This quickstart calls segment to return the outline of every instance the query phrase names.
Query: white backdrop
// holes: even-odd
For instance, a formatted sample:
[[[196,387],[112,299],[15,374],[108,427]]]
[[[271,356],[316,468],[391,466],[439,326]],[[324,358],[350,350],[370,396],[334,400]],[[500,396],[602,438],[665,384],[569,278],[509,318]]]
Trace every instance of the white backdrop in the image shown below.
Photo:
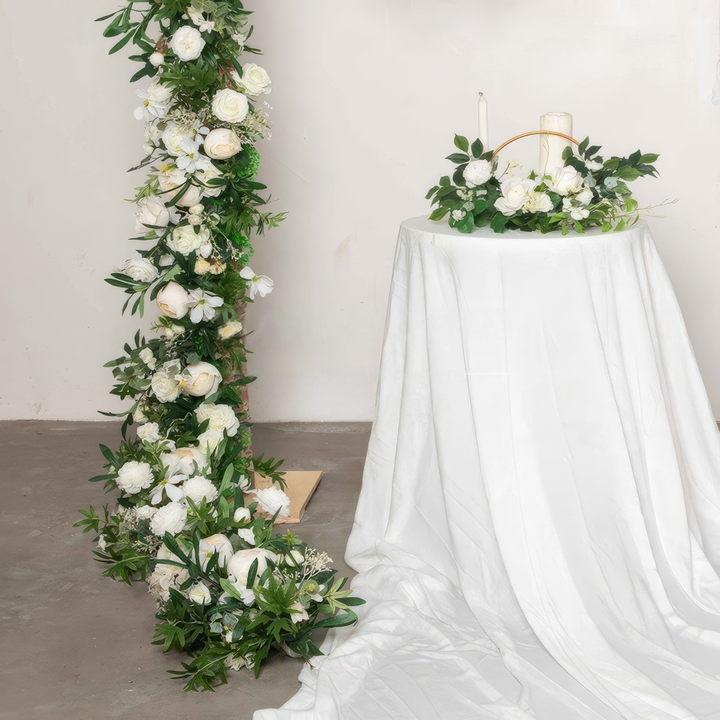
[[[650,226],[679,298],[717,418],[720,414],[720,246],[718,232],[720,109],[711,102],[720,50],[718,0],[645,0],[580,3],[570,0],[341,0],[274,0],[256,3],[254,43],[266,52],[258,61],[273,78],[273,139],[263,145],[262,180],[270,186],[277,210],[289,210],[287,222],[258,243],[252,268],[275,279],[276,291],[249,309],[251,371],[260,377],[250,390],[255,420],[366,420],[371,418],[395,238],[400,220],[429,211],[423,195],[451,167],[443,158],[452,151],[452,133],[475,134],[477,90],[484,91],[489,101],[491,145],[536,126],[541,113],[566,110],[575,116],[575,137],[589,136],[610,154],[659,151],[662,179],[635,183],[641,203],[681,198]],[[101,364],[118,355],[138,324],[136,318],[119,318],[123,294],[102,281],[114,265],[123,263],[131,249],[132,206],[124,202],[142,176],[123,172],[141,158],[142,128],[131,116],[137,100],[127,80],[134,65],[120,56],[105,55],[111,44],[91,20],[120,6],[118,0],[0,0],[0,52],[2,56],[2,237],[0,418],[100,419],[95,410],[121,408],[107,396],[112,376]],[[514,145],[510,154],[534,162],[537,139]]]

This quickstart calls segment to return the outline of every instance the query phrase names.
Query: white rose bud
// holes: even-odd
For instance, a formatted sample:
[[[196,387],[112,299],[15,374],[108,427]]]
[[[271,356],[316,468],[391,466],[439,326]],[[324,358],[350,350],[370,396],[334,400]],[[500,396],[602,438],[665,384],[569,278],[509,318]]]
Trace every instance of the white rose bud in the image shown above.
[[[174,324],[169,327],[163,327],[162,332],[163,336],[168,340],[172,340],[179,336],[185,332],[185,328],[179,325]]]
[[[185,370],[186,383],[183,389],[184,394],[196,397],[206,396],[211,395],[216,392],[222,379],[220,371],[214,366],[206,362],[199,362],[188,366]]]
[[[154,52],[150,55],[149,60],[150,64],[154,67],[159,67],[164,61],[164,54],[158,52]]]
[[[222,341],[242,333],[243,329],[243,324],[239,321],[230,321],[222,325],[218,330],[218,335]]]
[[[201,34],[196,28],[189,26],[182,26],[174,34],[170,42],[170,47],[179,59],[185,62],[197,59],[200,55],[206,43]]]
[[[150,370],[154,370],[156,366],[156,360],[150,348],[147,347],[140,351],[139,356],[142,361]]]
[[[245,507],[240,507],[235,510],[233,517],[234,522],[245,522],[251,520],[251,514],[249,510]]]
[[[240,123],[247,115],[249,111],[249,104],[246,96],[234,90],[225,88],[216,93],[212,101],[212,111],[218,119],[224,122],[235,123]]]
[[[177,283],[170,281],[158,294],[156,300],[157,305],[161,312],[166,316],[175,319],[179,319],[185,316],[189,309],[190,298],[187,292]]]
[[[189,213],[195,215],[201,215],[204,211],[204,206],[201,204],[197,204],[189,208]]]
[[[250,95],[255,96],[262,94],[269,94],[271,91],[270,85],[271,81],[266,71],[262,68],[253,63],[248,63],[243,66],[243,74],[241,78],[235,73],[236,82],[244,88]]]
[[[178,201],[177,205],[181,207],[187,207],[192,206],[198,203],[202,196],[202,189],[197,186],[192,184]]]
[[[187,518],[187,511],[185,507],[179,503],[175,502],[171,502],[166,505],[158,509],[151,519],[150,528],[151,532],[156,535],[162,537],[167,531],[172,535],[178,535],[184,528]]]
[[[225,536],[221,534],[216,534],[200,540],[199,545],[200,564],[204,571],[212,556],[217,553],[219,556],[218,563],[219,567],[226,567],[228,560],[233,556],[233,548],[229,539]]]
[[[119,470],[116,482],[119,488],[128,494],[137,494],[143,489],[149,488],[154,481],[154,476],[151,468],[148,463],[135,461],[129,461],[122,466]]]
[[[255,546],[256,542],[253,530],[249,528],[241,528],[237,530],[238,536],[246,542],[251,545]]]
[[[238,153],[242,147],[240,139],[233,130],[226,128],[218,128],[211,131],[204,139],[204,146],[205,152],[210,158],[217,159],[226,159]]]

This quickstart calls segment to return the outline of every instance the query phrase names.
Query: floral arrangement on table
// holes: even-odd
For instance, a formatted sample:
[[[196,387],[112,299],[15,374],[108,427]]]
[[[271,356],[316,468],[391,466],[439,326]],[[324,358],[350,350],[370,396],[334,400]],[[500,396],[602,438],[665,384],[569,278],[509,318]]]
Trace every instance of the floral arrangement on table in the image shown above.
[[[137,193],[136,233],[142,247],[106,280],[129,295],[123,308],[143,316],[146,299],[155,300],[161,314],[152,328],[161,336],[147,339],[138,332],[122,356],[108,363],[116,380],[112,394],[133,400],[128,411],[110,416],[124,417],[118,451],[101,445],[106,472],[90,480],[120,491],[115,508],[81,510],[83,532],[97,532],[97,558],[109,566],[104,575],[125,582],[145,580],[158,604],[155,643],[192,656],[176,674],[187,681],[185,690],[212,689],[213,683],[227,681],[227,668],[258,668],[273,646],[306,659],[320,653],[310,636],[314,629],[352,624],[357,618],[350,607],[364,602],[343,589],[346,580],[336,580],[327,555],[310,549],[291,533],[273,537],[274,520],[290,515],[279,460],[253,456],[245,388],[254,378],[245,375],[244,307],[273,290],[273,281],[247,266],[253,251],[249,236],[277,225],[285,216],[264,211],[263,185],[256,180],[260,157],[253,143],[269,136],[267,109],[259,101],[272,90],[270,78],[262,67],[237,60],[242,53],[259,53],[248,45],[250,13],[239,0],[126,0],[123,8],[98,20],[111,20],[103,35],[120,38],[110,51],[111,55],[132,42],[138,52],[130,58],[143,64],[130,82],[149,77],[134,117],[145,122],[145,159],[137,166],[151,169]],[[254,491],[251,479],[257,473],[280,485]]]
[[[638,221],[640,211],[627,183],[647,175],[657,176],[653,164],[659,156],[638,151],[625,158],[613,156],[606,160],[599,156],[601,146],[589,146],[589,137],[580,143],[575,154],[570,146],[561,153],[564,164],[543,175],[532,171],[525,177],[514,174],[521,166],[515,161],[497,161],[491,151],[486,152],[479,139],[470,144],[466,137],[455,135],[455,147],[461,151],[446,157],[457,166],[452,178],[445,176],[425,196],[438,206],[429,217],[438,222],[447,216],[449,225],[466,234],[488,223],[495,232],[502,233],[507,228],[545,233],[560,229],[565,236],[571,229],[582,234],[587,228],[601,227],[602,231],[619,230]]]

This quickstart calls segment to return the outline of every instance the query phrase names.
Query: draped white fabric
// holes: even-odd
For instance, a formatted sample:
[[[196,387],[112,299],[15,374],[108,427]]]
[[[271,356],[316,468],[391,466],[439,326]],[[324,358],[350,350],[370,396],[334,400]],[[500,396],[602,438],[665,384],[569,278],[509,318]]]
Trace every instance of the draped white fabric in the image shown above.
[[[478,231],[467,237],[421,218],[404,222],[398,242],[375,418],[355,524],[347,549],[348,563],[360,572],[353,586],[367,601],[357,627],[332,632],[323,648],[328,655],[301,673],[304,688],[281,709],[258,711],[254,720],[496,719],[501,720],[720,720],[720,439],[672,288],[645,225],[618,233],[566,237]]]

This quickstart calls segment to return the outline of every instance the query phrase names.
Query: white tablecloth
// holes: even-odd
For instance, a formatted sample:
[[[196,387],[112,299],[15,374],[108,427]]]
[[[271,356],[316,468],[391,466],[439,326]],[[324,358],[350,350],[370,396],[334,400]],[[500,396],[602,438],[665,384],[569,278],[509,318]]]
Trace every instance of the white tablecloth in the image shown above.
[[[346,557],[360,573],[353,586],[368,602],[356,627],[333,632],[324,647],[329,656],[301,674],[303,689],[281,710],[258,711],[256,720],[417,719],[578,720],[720,720],[720,440],[672,287],[645,225],[615,234],[560,237],[478,231],[467,237],[421,218],[403,222],[397,249],[375,419],[356,518]]]

